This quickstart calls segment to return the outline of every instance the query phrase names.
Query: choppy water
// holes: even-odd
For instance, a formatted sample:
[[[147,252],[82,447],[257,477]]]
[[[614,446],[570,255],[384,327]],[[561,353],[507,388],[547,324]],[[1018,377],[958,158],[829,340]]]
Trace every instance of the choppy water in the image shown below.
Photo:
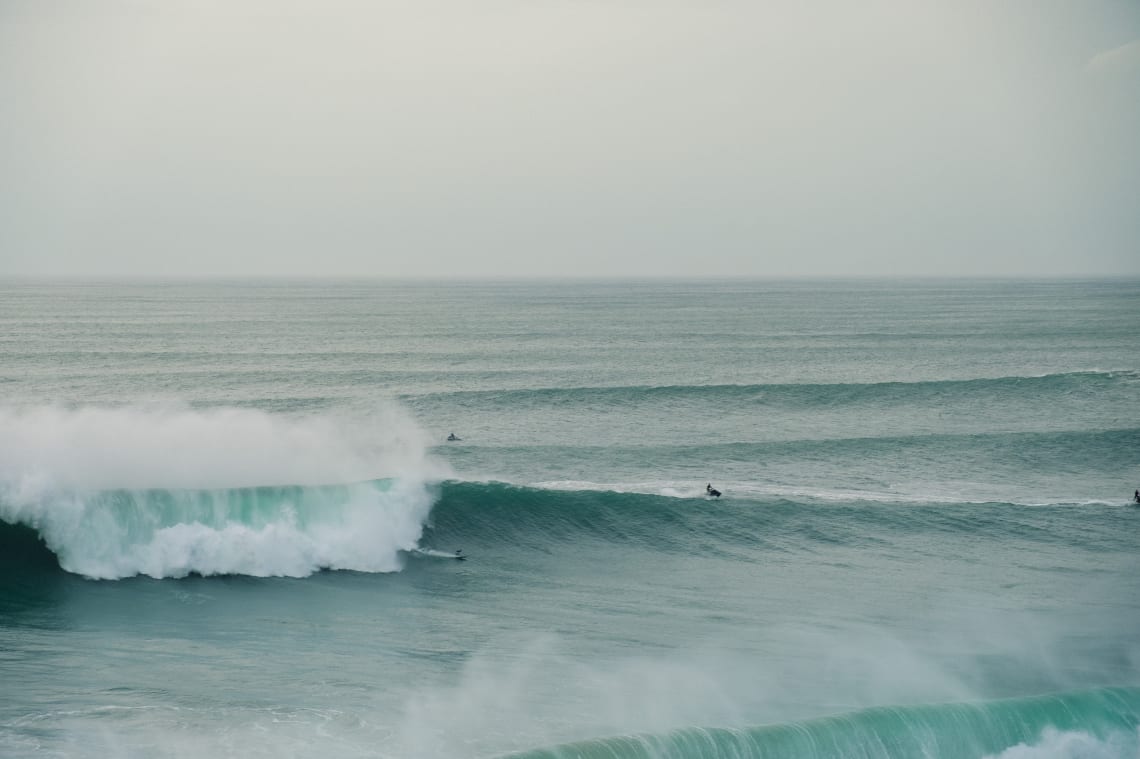
[[[1140,512],[1129,496],[1140,484],[1140,282],[943,282],[471,283],[269,282],[0,284],[0,757],[784,757],[1137,757],[1140,753]]]

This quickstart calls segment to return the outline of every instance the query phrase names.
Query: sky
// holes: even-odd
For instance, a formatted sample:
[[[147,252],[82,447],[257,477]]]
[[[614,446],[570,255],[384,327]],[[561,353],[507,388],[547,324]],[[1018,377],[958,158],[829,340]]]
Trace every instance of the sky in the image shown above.
[[[1140,3],[1135,0],[101,0],[0,0],[0,277],[557,277],[1140,276]]]

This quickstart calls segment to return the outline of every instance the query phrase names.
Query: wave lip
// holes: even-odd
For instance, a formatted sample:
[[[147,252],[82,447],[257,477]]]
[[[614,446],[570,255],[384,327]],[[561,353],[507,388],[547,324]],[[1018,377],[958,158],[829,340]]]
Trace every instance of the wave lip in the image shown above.
[[[1140,745],[1140,688],[1110,688],[1090,691],[991,702],[869,709],[851,714],[787,724],[741,729],[717,728],[687,728],[666,733],[605,738],[511,754],[508,759],[745,759],[768,757],[796,757],[800,759],[844,759],[848,757],[970,759],[998,756],[1007,759],[1065,756],[1093,756],[1106,759],[1134,758]],[[1087,753],[1054,753],[1067,747],[1079,749]]]

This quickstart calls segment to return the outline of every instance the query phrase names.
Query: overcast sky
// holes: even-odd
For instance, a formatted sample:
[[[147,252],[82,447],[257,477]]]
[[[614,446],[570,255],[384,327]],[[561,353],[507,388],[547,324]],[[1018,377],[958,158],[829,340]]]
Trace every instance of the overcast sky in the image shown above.
[[[0,0],[0,275],[86,276],[563,276],[1140,275],[1140,2],[1133,0],[232,0]]]

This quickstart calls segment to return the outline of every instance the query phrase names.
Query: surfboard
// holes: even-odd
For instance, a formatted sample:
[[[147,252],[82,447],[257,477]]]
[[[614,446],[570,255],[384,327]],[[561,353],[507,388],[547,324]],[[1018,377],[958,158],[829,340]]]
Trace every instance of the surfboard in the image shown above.
[[[436,549],[426,548],[411,549],[410,553],[426,558],[447,559],[452,559],[465,560],[468,555],[460,553],[452,553]]]

